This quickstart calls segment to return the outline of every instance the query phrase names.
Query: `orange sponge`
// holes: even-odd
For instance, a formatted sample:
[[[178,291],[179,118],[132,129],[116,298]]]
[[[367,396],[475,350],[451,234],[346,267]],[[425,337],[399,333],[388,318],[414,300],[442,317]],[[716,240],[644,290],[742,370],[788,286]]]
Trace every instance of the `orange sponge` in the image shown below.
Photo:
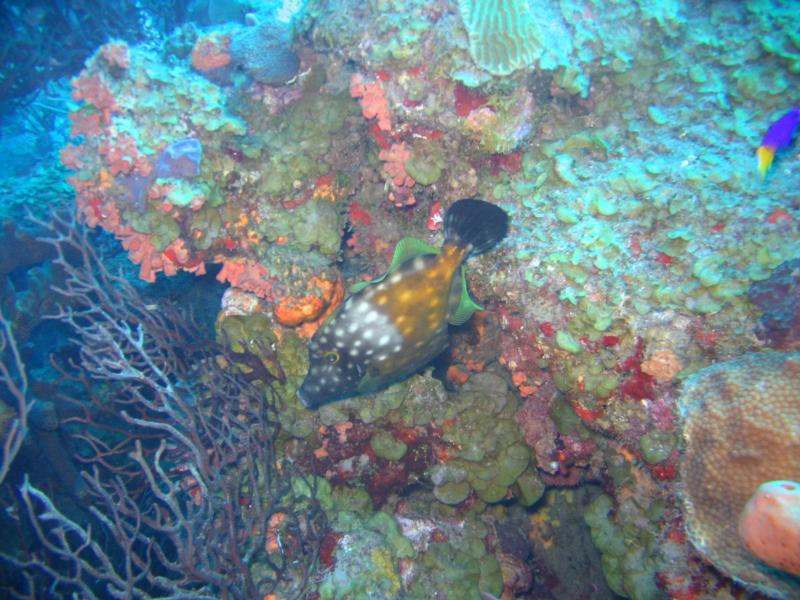
[[[746,504],[740,517],[739,526],[739,534],[742,542],[751,553],[768,565],[795,575],[800,575],[800,484],[792,481],[770,481],[761,485]]]

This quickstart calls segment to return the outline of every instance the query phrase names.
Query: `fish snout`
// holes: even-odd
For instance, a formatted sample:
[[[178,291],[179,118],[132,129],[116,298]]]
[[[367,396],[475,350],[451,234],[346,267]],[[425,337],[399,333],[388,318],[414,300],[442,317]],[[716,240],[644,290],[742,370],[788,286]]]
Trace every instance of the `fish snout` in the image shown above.
[[[313,410],[320,406],[322,403],[318,397],[315,398],[315,395],[309,390],[308,379],[305,379],[297,391],[297,397],[306,408],[310,410]]]

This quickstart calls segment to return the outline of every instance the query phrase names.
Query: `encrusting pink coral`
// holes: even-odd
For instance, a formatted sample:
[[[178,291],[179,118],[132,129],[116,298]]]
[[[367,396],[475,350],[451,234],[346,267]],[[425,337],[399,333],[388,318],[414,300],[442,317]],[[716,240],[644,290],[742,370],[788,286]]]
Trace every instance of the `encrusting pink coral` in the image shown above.
[[[353,98],[358,98],[362,108],[362,112],[365,118],[370,119],[375,118],[379,128],[383,131],[391,131],[392,127],[390,117],[389,104],[384,94],[383,89],[379,81],[366,81],[362,75],[356,73],[351,76],[350,93]]]
[[[379,157],[384,163],[384,170],[391,178],[393,183],[397,186],[412,187],[416,182],[407,173],[405,167],[405,163],[412,155],[410,148],[403,142],[393,144],[390,148],[380,151]]]
[[[135,264],[140,264],[140,270],[139,277],[143,280],[149,282],[154,282],[156,273],[161,268],[158,264],[160,253],[155,249],[149,236],[143,233],[136,232],[129,228],[125,230],[116,232],[117,237],[122,241],[123,248],[128,251],[130,260]]]
[[[224,282],[228,282],[233,286],[245,291],[253,293],[262,299],[267,299],[272,291],[272,283],[269,272],[264,266],[257,262],[249,259],[239,260],[228,259],[223,261],[223,267],[217,275],[217,280]]]

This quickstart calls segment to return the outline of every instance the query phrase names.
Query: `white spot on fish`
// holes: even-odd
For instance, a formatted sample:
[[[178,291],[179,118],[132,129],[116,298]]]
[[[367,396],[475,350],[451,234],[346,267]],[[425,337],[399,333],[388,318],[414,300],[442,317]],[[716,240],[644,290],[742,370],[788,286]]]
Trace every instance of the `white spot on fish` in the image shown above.
[[[342,328],[337,328],[335,331],[335,336],[338,337],[343,337],[345,333],[344,329]]]
[[[380,316],[381,315],[377,312],[378,311],[372,310],[365,316],[364,321],[366,323],[372,323],[378,320]]]
[[[386,334],[385,334],[378,340],[378,345],[381,346],[387,345],[390,341],[390,335]]]
[[[370,305],[367,301],[362,301],[356,306],[354,310],[358,313],[364,313],[368,311],[370,307]]]
[[[358,339],[357,339],[353,342],[353,346],[356,348],[360,347],[362,344],[363,343],[362,340]]]
[[[389,357],[386,355],[379,355],[376,360],[381,362],[386,360]]]
[[[348,333],[355,333],[358,328],[358,324],[354,322],[355,323],[351,323],[348,327]]]
[[[403,278],[403,277],[402,273],[394,273],[389,279],[389,283],[394,284],[396,284],[400,282]]]
[[[374,331],[370,329],[371,330],[368,330],[364,331],[363,336],[364,339],[368,340],[372,338],[374,334]]]
[[[397,344],[394,348],[393,351],[394,353],[398,353],[402,350],[402,346],[401,344]]]
[[[425,264],[425,260],[420,256],[419,256],[414,259],[413,264],[413,268],[418,271],[420,271],[424,269],[426,265]]]

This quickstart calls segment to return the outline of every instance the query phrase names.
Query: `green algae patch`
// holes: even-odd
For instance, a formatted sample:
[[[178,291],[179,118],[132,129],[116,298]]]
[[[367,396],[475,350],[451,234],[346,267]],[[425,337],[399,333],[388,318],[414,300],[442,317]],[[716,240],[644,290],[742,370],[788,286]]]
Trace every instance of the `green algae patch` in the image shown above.
[[[572,354],[577,354],[582,351],[582,347],[569,332],[560,329],[556,334],[556,343],[559,348]]]
[[[405,168],[408,174],[418,183],[422,185],[431,185],[439,180],[446,165],[443,150],[441,144],[432,139],[413,144],[412,156],[405,163]]]
[[[332,520],[333,529],[340,533],[346,534],[348,541],[346,545],[337,547],[335,567],[324,574],[318,590],[321,599],[332,600],[343,598],[368,599],[378,596],[389,599],[403,597],[403,592],[398,560],[414,558],[416,554],[409,541],[403,536],[395,519],[381,510],[365,520],[355,512],[337,512]]]
[[[429,545],[428,550],[417,560],[419,575],[411,585],[405,598],[414,599],[431,598],[431,590],[447,590],[448,597],[470,600],[481,600],[479,589],[481,577],[481,564],[479,560],[461,549],[455,547],[448,542],[434,542]]]
[[[560,154],[555,157],[554,167],[555,172],[559,179],[564,183],[571,186],[577,186],[579,182],[573,168],[574,160],[571,155],[564,154]]]
[[[433,493],[436,499],[445,504],[452,505],[458,504],[464,501],[469,495],[470,491],[470,487],[469,483],[465,481],[453,482],[434,487]]]
[[[649,106],[647,110],[648,115],[650,119],[654,124],[659,125],[664,125],[668,123],[669,119],[668,115],[660,108],[656,106]]]
[[[620,208],[615,199],[611,197],[601,188],[597,186],[590,186],[586,191],[584,195],[584,201],[590,213],[593,214],[608,217],[612,216],[618,213]]]
[[[643,459],[648,463],[653,464],[659,463],[667,459],[675,447],[676,440],[674,435],[670,432],[657,430],[653,430],[644,434],[640,439],[640,447]]]
[[[523,506],[530,507],[540,500],[544,494],[545,486],[541,479],[531,470],[528,470],[517,478],[516,482],[519,492],[519,498],[520,502]]]
[[[516,480],[524,474],[529,465],[534,464],[530,450],[523,440],[515,419],[517,405],[513,395],[509,394],[507,382],[501,377],[490,372],[482,372],[471,377],[458,394],[453,394],[445,405],[448,409],[445,418],[454,420],[455,426],[443,428],[443,439],[458,449],[452,458],[443,464],[433,466],[428,473],[436,498],[447,504],[456,504],[464,500],[473,491],[482,502],[497,503],[508,497],[509,490],[513,492]]]
[[[399,460],[404,456],[407,450],[407,445],[401,441],[396,439],[390,432],[381,431],[372,436],[370,443],[371,446],[377,456],[385,459],[394,461]]]

